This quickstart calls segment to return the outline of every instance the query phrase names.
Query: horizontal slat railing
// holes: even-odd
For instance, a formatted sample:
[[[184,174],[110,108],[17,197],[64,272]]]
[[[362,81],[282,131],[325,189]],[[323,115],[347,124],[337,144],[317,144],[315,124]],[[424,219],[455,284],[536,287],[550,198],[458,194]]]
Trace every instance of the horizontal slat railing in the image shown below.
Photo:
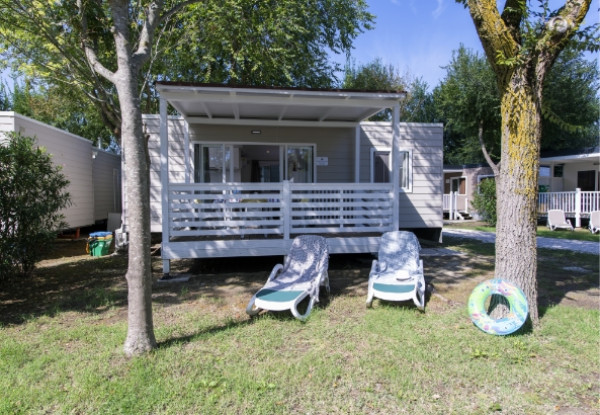
[[[241,236],[257,234],[266,235],[281,235],[283,231],[283,220],[281,208],[281,186],[277,184],[249,184],[245,185],[225,184],[170,184],[169,189],[169,217],[170,222],[169,231],[171,237],[187,236],[191,237],[206,236]]]
[[[391,186],[387,184],[373,184],[290,184],[291,199],[290,206],[290,232],[294,234],[305,233],[368,233],[372,232],[381,233],[392,229],[392,199]]]
[[[169,184],[169,237],[207,237],[261,235],[266,237],[270,235],[287,238],[292,234],[309,233],[381,233],[392,229],[392,199],[391,186],[387,184],[341,184],[337,183],[325,184],[298,184],[283,182],[284,183],[238,184]]]

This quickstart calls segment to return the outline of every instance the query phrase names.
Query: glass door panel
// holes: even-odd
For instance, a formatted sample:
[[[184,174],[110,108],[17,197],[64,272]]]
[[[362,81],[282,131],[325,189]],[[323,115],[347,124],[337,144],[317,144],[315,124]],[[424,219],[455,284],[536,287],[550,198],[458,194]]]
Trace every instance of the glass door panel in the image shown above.
[[[314,182],[314,151],[312,146],[288,146],[286,152],[286,165],[287,169],[286,176],[287,180],[292,180],[296,183],[310,183]]]

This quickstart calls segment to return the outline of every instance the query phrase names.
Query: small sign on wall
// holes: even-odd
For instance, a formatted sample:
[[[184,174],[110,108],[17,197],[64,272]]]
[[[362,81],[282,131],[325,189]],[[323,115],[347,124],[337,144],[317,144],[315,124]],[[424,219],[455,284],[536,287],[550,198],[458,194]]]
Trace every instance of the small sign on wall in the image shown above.
[[[328,166],[328,157],[315,157],[315,165],[318,166]]]

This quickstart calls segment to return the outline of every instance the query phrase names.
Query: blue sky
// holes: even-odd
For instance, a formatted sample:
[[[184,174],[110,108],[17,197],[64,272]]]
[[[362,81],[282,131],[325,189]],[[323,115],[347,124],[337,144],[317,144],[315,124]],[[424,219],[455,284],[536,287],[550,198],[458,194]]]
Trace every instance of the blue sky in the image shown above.
[[[483,54],[482,47],[467,9],[453,0],[368,0],[370,12],[376,16],[375,29],[361,34],[355,41],[355,48],[352,52],[352,58],[358,64],[366,64],[379,57],[385,65],[391,64],[402,74],[408,74],[414,77],[422,77],[432,90],[443,79],[445,72],[441,67],[449,64],[453,50],[457,50],[461,42],[466,47]],[[586,22],[591,23],[598,22],[598,0],[593,0]],[[551,6],[564,3],[564,1],[551,1]],[[338,59],[343,63],[345,58]]]

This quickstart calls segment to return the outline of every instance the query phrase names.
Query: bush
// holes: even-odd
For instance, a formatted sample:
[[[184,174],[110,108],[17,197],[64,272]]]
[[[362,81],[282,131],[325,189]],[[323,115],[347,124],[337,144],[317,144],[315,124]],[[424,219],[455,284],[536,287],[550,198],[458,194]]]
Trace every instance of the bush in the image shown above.
[[[70,196],[64,190],[69,183],[58,167],[52,164],[51,157],[44,149],[36,148],[34,139],[15,133],[8,133],[5,140],[0,146],[0,215],[0,281],[16,276],[22,276],[30,274],[35,264],[49,244],[56,236],[56,230],[66,226],[63,221],[64,217],[58,212],[70,204]]]
[[[488,179],[481,181],[478,187],[478,192],[474,195],[472,203],[473,206],[487,223],[492,226],[495,226],[497,221],[496,206],[496,182],[492,179]]]

